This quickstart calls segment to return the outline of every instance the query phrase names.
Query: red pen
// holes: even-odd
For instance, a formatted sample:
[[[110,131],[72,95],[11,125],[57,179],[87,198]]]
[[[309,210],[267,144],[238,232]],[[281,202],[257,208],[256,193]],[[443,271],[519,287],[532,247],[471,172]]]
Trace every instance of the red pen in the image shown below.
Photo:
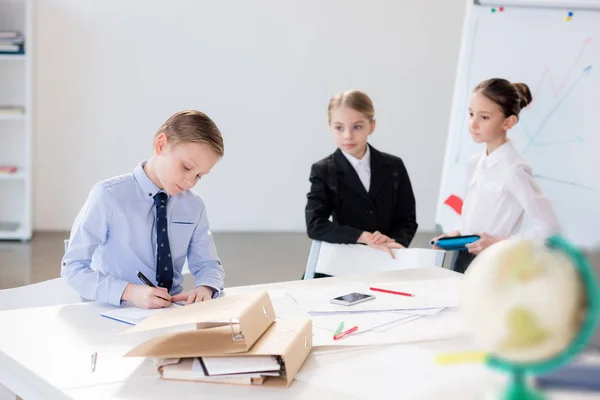
[[[385,289],[370,287],[369,289],[372,291],[374,291],[391,294],[400,295],[405,296],[412,297],[415,295],[408,293],[402,292]]]
[[[334,340],[338,340],[353,332],[355,332],[358,328],[358,326],[355,326],[351,328],[334,336],[333,338]]]

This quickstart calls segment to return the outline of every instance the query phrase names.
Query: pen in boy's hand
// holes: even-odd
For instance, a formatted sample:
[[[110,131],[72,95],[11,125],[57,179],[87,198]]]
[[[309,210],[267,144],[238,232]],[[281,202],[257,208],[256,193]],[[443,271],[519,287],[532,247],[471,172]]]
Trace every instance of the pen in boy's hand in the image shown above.
[[[137,275],[140,280],[149,287],[156,288],[156,287],[141,271],[137,271]],[[184,304],[173,302],[171,303],[174,305],[179,306],[183,306]],[[169,300],[163,299],[164,300],[168,301]]]

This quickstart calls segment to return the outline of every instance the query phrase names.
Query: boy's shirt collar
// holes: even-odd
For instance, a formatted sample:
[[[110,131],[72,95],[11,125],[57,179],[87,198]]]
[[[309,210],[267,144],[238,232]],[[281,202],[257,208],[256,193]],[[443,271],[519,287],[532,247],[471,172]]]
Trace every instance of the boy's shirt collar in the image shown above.
[[[144,170],[147,160],[140,162],[135,169],[133,173],[135,179],[138,184],[144,193],[153,201],[153,197],[159,192],[164,192],[164,190],[158,188],[147,175]]]

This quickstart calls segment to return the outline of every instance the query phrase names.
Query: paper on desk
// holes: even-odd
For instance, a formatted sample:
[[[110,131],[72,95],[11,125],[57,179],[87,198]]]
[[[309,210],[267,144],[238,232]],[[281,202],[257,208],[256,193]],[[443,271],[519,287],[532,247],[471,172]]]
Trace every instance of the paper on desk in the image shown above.
[[[379,283],[374,283],[370,285],[373,287],[409,293],[415,297],[408,297],[391,294],[376,292],[380,298],[390,301],[400,301],[399,297],[408,300],[415,300],[420,304],[425,304],[428,306],[439,304],[439,307],[458,307],[460,298],[460,292],[463,280],[449,278],[445,279],[439,279],[412,281],[403,281]]]
[[[396,313],[408,315],[423,316],[427,316],[434,315],[445,309],[443,308],[413,309],[393,310],[365,310],[353,311],[350,306],[347,310],[329,311],[309,311],[308,315],[312,317],[318,316],[333,315],[343,316],[346,315],[369,314],[384,313]]]
[[[285,319],[298,317],[301,316],[306,316],[308,310],[306,306],[303,306],[296,301],[286,290],[280,289],[276,290],[269,290],[268,292],[273,305],[276,317]]]
[[[151,315],[176,307],[184,306],[186,303],[177,302],[169,307],[157,309],[147,309],[131,306],[117,307],[108,311],[102,312],[100,315],[104,317],[131,325],[136,325],[138,324]]]
[[[429,341],[458,337],[466,334],[465,327],[458,311],[454,310],[445,310],[433,316],[413,316],[396,322],[394,326],[387,329],[381,327],[359,334],[353,333],[339,340],[334,340],[331,331],[319,328],[313,328],[313,347],[328,346],[365,346],[395,343],[401,343]]]
[[[296,380],[305,383],[331,389],[351,397],[365,399],[380,398],[390,393],[395,393],[397,398],[408,399],[462,399],[477,398],[482,386],[504,381],[503,377],[490,371],[484,365],[469,364],[446,367],[436,364],[436,356],[439,352],[423,344],[406,346],[400,345],[370,348],[368,352],[350,352],[340,355],[324,355],[314,364],[307,362],[297,375]],[[362,377],[360,379],[347,379],[354,376]]]
[[[457,307],[459,302],[461,280],[445,279],[414,281],[391,282],[379,284],[375,283],[349,282],[326,287],[309,286],[300,290],[289,291],[289,294],[295,301],[299,305],[306,308],[309,313],[326,312],[389,311],[427,309],[437,309],[449,307]],[[366,293],[375,295],[375,299],[351,306],[343,306],[330,303],[330,299],[352,292]],[[413,297],[404,296],[370,291],[369,287],[377,287],[411,293]]]
[[[355,334],[372,330],[392,324],[396,322],[411,318],[411,316],[394,312],[379,312],[377,313],[365,313],[346,315],[325,315],[311,316],[313,323],[313,327],[323,329],[331,332],[335,332],[341,322],[344,321],[344,326],[342,332],[355,326],[359,327]]]
[[[164,311],[166,309],[144,309],[136,307],[119,307],[102,313],[101,312],[101,316],[121,322],[131,325],[136,325],[138,324],[151,315],[160,312]]]

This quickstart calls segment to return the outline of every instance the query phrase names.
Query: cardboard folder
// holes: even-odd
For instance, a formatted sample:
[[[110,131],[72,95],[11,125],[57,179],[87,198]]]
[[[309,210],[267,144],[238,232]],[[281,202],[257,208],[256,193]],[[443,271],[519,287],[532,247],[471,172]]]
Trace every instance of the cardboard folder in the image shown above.
[[[213,300],[171,309],[153,315],[127,330],[124,334],[195,324],[195,329],[160,334],[129,351],[125,356],[130,357],[181,358],[199,356],[219,356],[248,351],[274,322],[275,318],[274,308],[267,292],[253,292],[237,295],[233,295]]]
[[[170,353],[163,351],[167,360],[160,360],[157,365],[163,379],[188,380],[197,380],[205,382],[211,382],[245,384],[262,384],[272,386],[289,386],[309,354],[312,348],[312,321],[308,318],[295,318],[275,321],[253,347],[247,352],[235,354],[236,357],[251,356],[276,356],[282,367],[282,376],[268,376],[260,379],[239,377],[234,375],[222,377],[206,377],[198,378],[192,371],[193,357],[198,357],[214,355],[214,352],[207,352],[190,354],[186,357],[181,357],[179,352]],[[155,354],[151,349],[147,349],[148,353],[143,355]]]

